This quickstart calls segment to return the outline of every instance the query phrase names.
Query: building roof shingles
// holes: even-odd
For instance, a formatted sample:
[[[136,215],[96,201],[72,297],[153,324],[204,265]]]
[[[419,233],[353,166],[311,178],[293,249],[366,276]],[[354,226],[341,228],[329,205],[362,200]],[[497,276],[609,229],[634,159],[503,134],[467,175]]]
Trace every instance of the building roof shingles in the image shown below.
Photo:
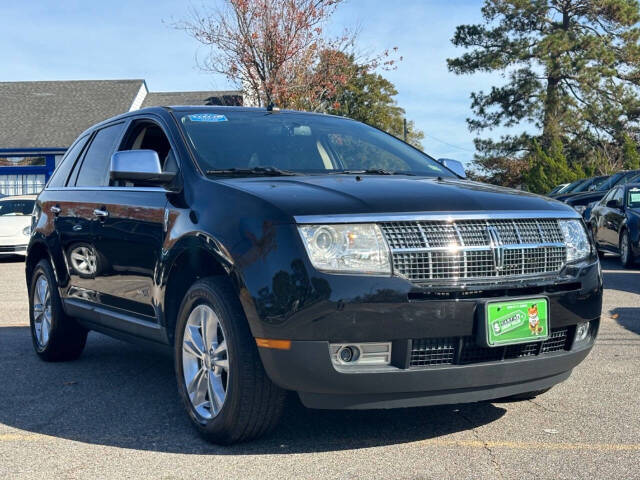
[[[0,82],[0,149],[21,149],[68,148],[81,132],[99,122],[137,107],[133,103],[142,86],[145,96],[141,107],[181,105],[218,105],[235,106],[242,105],[242,93],[238,91],[153,92],[148,94],[144,80],[140,79],[118,80],[43,81],[21,82]]]
[[[80,133],[92,125],[112,116],[129,111],[133,100],[144,83],[141,79],[128,80],[64,81],[0,82],[0,149],[23,148],[49,148],[68,147]]]
[[[209,105],[238,106],[242,106],[242,93],[239,91],[194,91],[190,92],[152,92],[148,93],[141,107],[164,106],[191,105]]]

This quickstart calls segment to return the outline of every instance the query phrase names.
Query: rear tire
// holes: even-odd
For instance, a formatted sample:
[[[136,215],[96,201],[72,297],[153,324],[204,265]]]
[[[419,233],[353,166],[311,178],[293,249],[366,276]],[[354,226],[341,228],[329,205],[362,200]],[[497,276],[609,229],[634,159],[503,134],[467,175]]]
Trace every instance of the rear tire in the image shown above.
[[[633,253],[629,235],[628,230],[624,229],[620,241],[619,249],[620,253],[620,260],[622,264],[625,268],[629,268],[633,265],[635,260]]]
[[[43,259],[34,268],[31,278],[29,292],[30,327],[34,349],[40,358],[48,362],[74,360],[80,356],[85,346],[88,331],[77,323],[73,318],[67,316],[63,310],[54,273],[48,261]]]
[[[286,392],[274,385],[268,377],[260,359],[255,341],[249,330],[248,324],[235,293],[225,278],[210,277],[198,281],[187,292],[180,307],[176,327],[175,354],[175,368],[179,392],[191,420],[198,432],[209,441],[219,444],[230,444],[258,438],[274,428],[277,424],[282,413]]]

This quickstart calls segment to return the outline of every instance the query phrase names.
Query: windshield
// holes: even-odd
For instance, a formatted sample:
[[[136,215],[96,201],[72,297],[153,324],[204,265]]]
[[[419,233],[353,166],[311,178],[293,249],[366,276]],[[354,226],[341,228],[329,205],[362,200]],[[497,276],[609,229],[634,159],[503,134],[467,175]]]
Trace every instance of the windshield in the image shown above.
[[[581,180],[577,180],[569,184],[566,188],[562,190],[562,193],[568,193],[572,192],[586,180],[582,179]]]
[[[198,164],[204,172],[210,175],[239,174],[243,175],[258,174],[263,175],[286,174],[341,173],[402,174],[449,177],[456,177],[453,173],[433,159],[392,136],[371,127],[351,120],[334,117],[299,113],[270,113],[263,111],[224,111],[224,114],[201,110],[180,114],[179,120],[195,153]]]
[[[615,185],[623,185],[630,182],[638,173],[637,171],[632,171],[628,172],[625,172],[618,180]]]
[[[600,187],[609,177],[607,176],[601,176],[603,177],[599,177],[589,186],[588,190],[591,191],[597,191]]]
[[[584,191],[592,185],[595,180],[595,179],[592,178],[587,180],[583,182],[574,189],[573,192],[576,193]]]
[[[635,187],[628,189],[628,194],[627,203],[628,207],[634,209],[640,209],[640,188]]]
[[[604,182],[598,187],[597,191],[605,191],[610,190],[613,186],[617,184],[619,180],[623,177],[625,173],[623,172],[619,172],[617,173],[612,175]]]
[[[33,210],[35,201],[33,200],[6,200],[4,201],[0,200],[0,216],[30,216]]]

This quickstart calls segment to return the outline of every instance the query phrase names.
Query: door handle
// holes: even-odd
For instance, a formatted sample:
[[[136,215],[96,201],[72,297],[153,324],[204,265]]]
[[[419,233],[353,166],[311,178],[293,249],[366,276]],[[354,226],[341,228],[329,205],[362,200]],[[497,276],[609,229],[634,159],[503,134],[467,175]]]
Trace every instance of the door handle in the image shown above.
[[[53,215],[57,215],[61,212],[61,208],[57,206],[51,206],[50,209],[51,213],[55,214]]]
[[[108,211],[101,209],[95,209],[93,212],[95,216],[101,218],[105,218],[109,216],[109,215]]]

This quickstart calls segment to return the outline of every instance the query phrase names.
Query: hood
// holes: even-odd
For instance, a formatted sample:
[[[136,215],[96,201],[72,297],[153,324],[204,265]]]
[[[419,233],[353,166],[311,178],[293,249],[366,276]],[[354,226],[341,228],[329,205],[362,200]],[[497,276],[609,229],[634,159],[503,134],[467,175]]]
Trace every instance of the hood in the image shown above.
[[[14,236],[21,233],[24,228],[31,225],[31,216],[29,215],[24,216],[20,215],[13,216],[10,215],[6,216],[0,216],[0,237]]]
[[[586,205],[593,202],[601,200],[609,191],[595,191],[575,195],[563,200],[569,205]]]
[[[290,216],[392,213],[459,212],[532,211],[553,211],[575,217],[575,211],[566,205],[550,198],[510,189],[458,179],[439,179],[431,177],[354,175],[316,175],[272,178],[239,178],[218,180],[226,185],[245,191],[268,202]]]

